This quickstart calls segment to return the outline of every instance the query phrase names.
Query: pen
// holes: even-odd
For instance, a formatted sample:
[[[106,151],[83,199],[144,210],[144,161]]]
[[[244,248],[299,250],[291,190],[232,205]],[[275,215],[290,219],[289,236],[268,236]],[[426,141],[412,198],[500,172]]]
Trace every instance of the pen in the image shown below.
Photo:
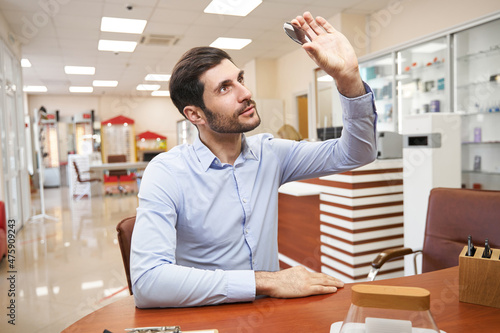
[[[472,237],[470,234],[468,237],[468,246],[466,256],[474,256],[475,252],[476,248],[475,250],[473,243],[472,242]]]
[[[125,329],[125,331],[130,332],[155,332],[176,333],[181,333],[180,326],[165,326],[161,327],[149,327],[129,328]]]
[[[492,252],[492,251],[490,247],[488,239],[486,239],[485,242],[485,247],[482,256],[482,258],[491,258]]]

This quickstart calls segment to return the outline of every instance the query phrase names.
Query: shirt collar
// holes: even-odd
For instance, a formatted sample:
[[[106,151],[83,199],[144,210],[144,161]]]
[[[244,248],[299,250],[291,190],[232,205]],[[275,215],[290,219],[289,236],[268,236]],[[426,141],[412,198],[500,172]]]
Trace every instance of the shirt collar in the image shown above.
[[[200,139],[199,136],[196,136],[193,145],[194,150],[203,170],[206,171],[214,164],[221,167],[221,162],[212,152]],[[242,150],[239,158],[242,157],[246,160],[251,159],[258,160],[257,155],[249,144],[244,134],[242,134]]]
[[[242,153],[241,155],[247,160],[249,159],[258,160],[258,155],[255,150],[254,147],[251,147],[244,133],[242,136]]]
[[[219,161],[218,162],[220,166],[220,162],[216,156],[203,144],[198,135],[197,135],[194,141],[193,146],[195,152],[199,161],[200,161],[203,171],[207,171],[210,166],[217,161]]]

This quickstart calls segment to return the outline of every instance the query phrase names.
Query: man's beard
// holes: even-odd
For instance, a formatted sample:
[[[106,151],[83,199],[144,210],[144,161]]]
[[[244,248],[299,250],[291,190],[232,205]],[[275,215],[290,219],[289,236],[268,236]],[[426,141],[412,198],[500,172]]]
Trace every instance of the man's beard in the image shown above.
[[[230,133],[243,133],[248,132],[254,129],[260,125],[261,121],[260,117],[257,110],[254,100],[249,100],[245,106],[234,112],[232,116],[225,116],[214,112],[203,106],[202,109],[205,114],[207,119],[208,125],[214,132],[227,134]],[[257,117],[258,121],[256,124],[245,124],[239,122],[239,116],[248,106],[253,105],[255,111],[252,117]]]

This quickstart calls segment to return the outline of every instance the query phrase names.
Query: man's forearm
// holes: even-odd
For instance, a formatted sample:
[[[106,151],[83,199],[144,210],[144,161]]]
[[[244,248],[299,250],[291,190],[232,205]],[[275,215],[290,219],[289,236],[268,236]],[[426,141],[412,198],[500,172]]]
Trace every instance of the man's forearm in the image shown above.
[[[253,271],[242,271],[203,270],[171,264],[163,264],[152,269],[147,272],[136,281],[133,289],[136,306],[140,308],[165,307],[182,307],[206,305],[233,302],[253,301],[255,297]]]

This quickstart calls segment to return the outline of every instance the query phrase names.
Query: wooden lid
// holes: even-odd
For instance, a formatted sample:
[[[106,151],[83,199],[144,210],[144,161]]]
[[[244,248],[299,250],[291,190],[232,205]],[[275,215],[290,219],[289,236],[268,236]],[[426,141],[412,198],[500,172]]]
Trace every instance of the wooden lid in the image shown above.
[[[359,284],[352,287],[352,304],[361,307],[367,307],[387,309],[393,309],[415,311],[425,311],[430,309],[430,292],[424,288],[375,285]]]

